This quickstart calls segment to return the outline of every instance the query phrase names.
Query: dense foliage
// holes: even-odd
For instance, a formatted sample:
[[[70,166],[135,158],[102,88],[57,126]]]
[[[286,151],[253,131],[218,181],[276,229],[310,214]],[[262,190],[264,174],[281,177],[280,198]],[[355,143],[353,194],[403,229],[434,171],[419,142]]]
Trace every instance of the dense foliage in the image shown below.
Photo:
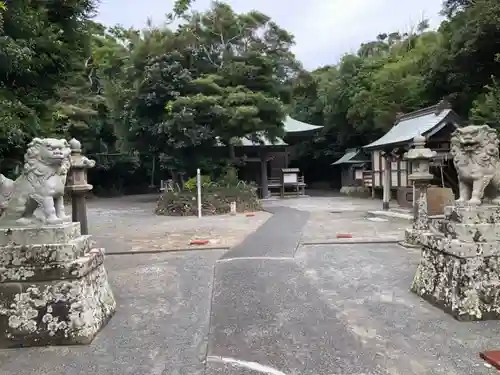
[[[381,32],[373,41],[361,45],[357,53],[345,55],[338,64],[322,67],[310,72],[304,70],[291,51],[293,36],[259,11],[236,14],[229,5],[215,1],[207,12],[196,12],[189,9],[193,0],[178,0],[166,22],[181,19],[179,27],[148,27],[142,30],[103,26],[92,21],[97,5],[97,0],[49,1],[18,0],[0,3],[0,172],[9,174],[17,168],[27,140],[34,136],[54,135],[80,138],[88,155],[99,161],[91,177],[96,189],[123,191],[127,187],[138,188],[178,170],[192,176],[197,166],[212,176],[232,161],[234,140],[244,135],[266,134],[271,139],[282,135],[282,120],[287,112],[299,120],[326,126],[321,135],[301,145],[303,168],[321,170],[347,148],[366,144],[388,130],[397,114],[433,104],[446,96],[459,113],[473,121],[498,127],[500,122],[500,78],[493,77],[499,72],[500,4],[497,0],[446,0],[443,4],[444,21],[438,30],[429,30],[425,20],[409,33]]]
[[[487,123],[496,128],[500,128],[500,85],[494,76],[500,73],[500,2],[493,0],[447,0],[442,3],[445,18],[438,30],[429,30],[427,21],[422,21],[411,33],[387,32],[379,34],[374,41],[362,44],[357,53],[345,55],[338,64],[319,68],[311,72],[303,72],[294,83],[291,115],[300,120],[325,125],[323,134],[302,146],[302,168],[319,170],[328,165],[348,148],[366,145],[390,129],[398,112],[407,112],[436,103],[443,98],[448,99],[459,114],[474,123]]]

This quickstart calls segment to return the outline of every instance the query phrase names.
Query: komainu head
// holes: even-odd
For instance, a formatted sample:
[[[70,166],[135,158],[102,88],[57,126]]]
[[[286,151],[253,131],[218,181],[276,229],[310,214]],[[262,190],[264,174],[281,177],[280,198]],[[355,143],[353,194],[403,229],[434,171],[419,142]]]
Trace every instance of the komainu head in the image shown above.
[[[34,138],[29,144],[24,160],[24,172],[29,171],[34,169],[38,169],[43,166],[56,170],[60,174],[65,174],[68,172],[70,165],[70,157],[71,151],[68,143],[65,139],[43,138]]]
[[[466,153],[484,153],[492,157],[499,157],[499,152],[498,148],[499,142],[496,131],[487,125],[470,125],[462,128],[458,128],[452,135],[451,142],[451,152],[454,157]]]

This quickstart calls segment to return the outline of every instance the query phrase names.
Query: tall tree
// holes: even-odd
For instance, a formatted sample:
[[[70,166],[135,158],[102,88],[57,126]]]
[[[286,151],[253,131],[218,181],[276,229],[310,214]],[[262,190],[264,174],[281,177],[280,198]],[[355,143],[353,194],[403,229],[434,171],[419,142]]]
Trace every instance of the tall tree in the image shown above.
[[[87,21],[93,14],[96,4],[91,0],[75,0],[70,4],[62,0],[46,2],[30,0],[19,0],[3,4],[1,9],[0,38],[0,121],[0,157],[19,158],[25,142],[35,135],[49,134],[56,131],[55,105],[59,96],[58,90],[77,71],[82,72],[89,54]]]
[[[213,146],[220,142],[230,146],[235,138],[247,136],[258,138],[263,135],[271,139],[282,135],[282,121],[285,116],[283,102],[290,99],[290,88],[284,84],[301,68],[290,49],[293,44],[293,37],[273,22],[268,16],[256,11],[242,14],[236,14],[228,4],[215,2],[207,12],[186,12],[183,17],[185,21],[173,35],[168,30],[154,29],[142,34],[140,45],[148,48],[148,58],[141,60],[145,65],[134,64],[138,79],[135,92],[128,105],[131,122],[132,135],[138,148],[169,155],[169,162],[175,164],[185,157],[184,150],[197,147],[200,153],[204,146]],[[154,34],[163,35],[161,43],[145,44]],[[154,50],[153,45],[161,45],[161,52]]]

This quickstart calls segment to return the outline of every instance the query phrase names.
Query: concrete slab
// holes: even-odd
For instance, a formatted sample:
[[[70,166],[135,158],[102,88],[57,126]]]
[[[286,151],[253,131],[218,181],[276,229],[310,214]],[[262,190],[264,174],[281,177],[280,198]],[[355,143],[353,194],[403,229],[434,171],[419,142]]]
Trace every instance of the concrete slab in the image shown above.
[[[268,211],[274,214],[271,218],[264,223],[259,229],[251,234],[240,244],[234,247],[223,256],[223,259],[233,258],[262,257],[293,257],[302,235],[302,230],[308,219],[309,213],[305,211],[300,211],[292,208],[276,206],[264,206]]]
[[[385,374],[379,364],[378,353],[370,348],[363,345],[349,330],[347,325],[337,317],[341,312],[333,309],[324,302],[318,292],[303,275],[303,270],[292,260],[247,260],[221,263],[216,266],[216,272],[211,317],[211,329],[208,356],[234,359],[244,363],[253,362],[263,367],[273,369],[269,374],[296,374],[307,375],[330,374]],[[251,374],[249,366],[207,361],[208,374]]]
[[[313,246],[301,247],[296,254],[296,259],[303,268],[303,274],[312,288],[316,291],[318,299],[336,313],[336,317],[340,320],[362,348],[369,348],[380,354],[380,362],[389,374],[426,374],[433,375],[494,374],[495,370],[486,366],[479,357],[478,353],[488,348],[495,348],[500,334],[500,325],[495,321],[475,323],[459,322],[429,304],[409,291],[413,276],[421,253],[417,250],[408,250],[395,245],[338,245],[336,246]]]
[[[400,219],[412,221],[412,215],[406,213],[394,211],[387,211],[378,210],[374,211],[367,211],[370,215],[386,217]]]
[[[340,212],[355,211],[379,210],[382,206],[382,202],[380,200],[372,199],[366,199],[343,196],[328,196],[326,197],[292,198],[271,200],[265,202],[265,207],[286,207],[309,212],[325,212],[338,211]]]
[[[399,220],[371,221],[366,211],[350,211],[340,212],[316,211],[311,213],[307,223],[304,227],[301,239],[301,243],[319,243],[338,242],[336,235],[340,233],[352,234],[352,241],[373,241],[393,242],[403,240],[405,229],[410,225],[408,222]]]
[[[37,374],[58,375],[86,375],[91,374],[122,375],[171,374],[200,375],[204,373],[209,321],[210,299],[214,262],[224,254],[220,251],[192,251],[184,253],[126,256],[108,256],[106,262],[110,281],[118,303],[117,313],[90,346],[37,348],[9,350],[0,350],[0,374],[33,375]]]

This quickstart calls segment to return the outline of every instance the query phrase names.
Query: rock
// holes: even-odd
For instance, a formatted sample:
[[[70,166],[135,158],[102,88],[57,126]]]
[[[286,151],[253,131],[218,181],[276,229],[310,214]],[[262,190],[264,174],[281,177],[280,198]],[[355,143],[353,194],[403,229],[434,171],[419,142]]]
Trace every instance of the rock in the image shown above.
[[[106,271],[103,264],[104,256],[103,250],[92,248],[91,236],[81,236],[80,223],[65,223],[57,225],[36,227],[4,227],[0,229],[0,347],[4,348],[51,345],[88,344],[112,316],[116,308],[116,303],[107,279]]]

